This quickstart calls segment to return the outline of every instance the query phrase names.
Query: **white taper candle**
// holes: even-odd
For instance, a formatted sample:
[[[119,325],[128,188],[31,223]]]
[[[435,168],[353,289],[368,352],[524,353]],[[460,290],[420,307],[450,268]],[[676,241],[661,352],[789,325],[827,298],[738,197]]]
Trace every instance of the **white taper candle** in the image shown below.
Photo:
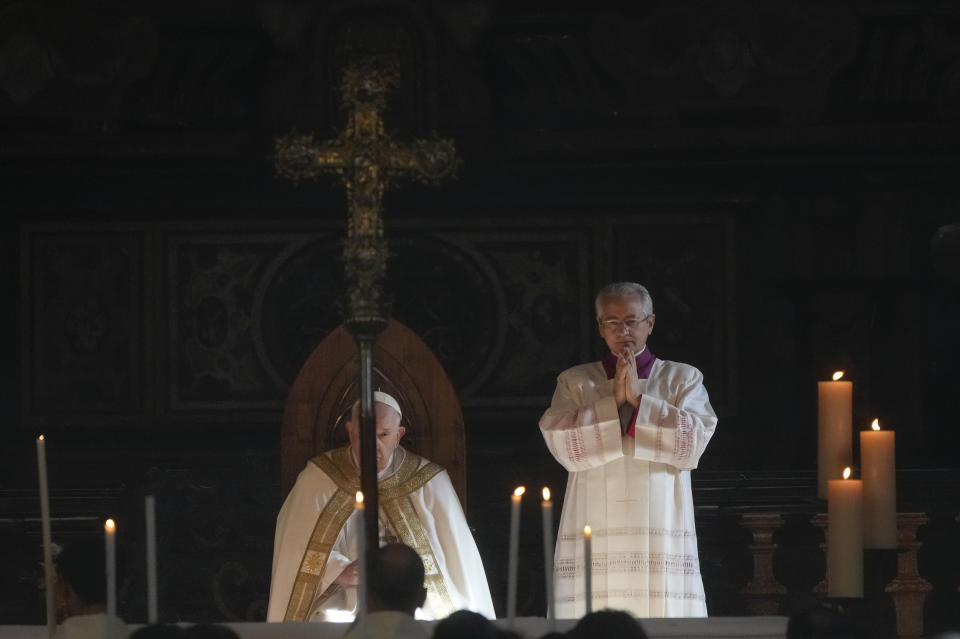
[[[362,491],[357,491],[355,497],[355,512],[358,522],[357,550],[358,556],[358,583],[357,588],[358,606],[357,619],[364,619],[367,612],[367,601],[366,597],[368,585],[366,529],[364,496]]]
[[[553,515],[550,488],[544,487],[542,492],[543,498],[542,507],[543,546],[544,560],[546,615],[549,622],[550,631],[555,631],[554,596],[554,581],[553,566],[554,555],[553,532]]]
[[[157,576],[156,537],[155,501],[154,495],[146,495],[145,501],[146,565],[147,591],[148,624],[154,624],[158,622],[158,599]]]
[[[508,579],[508,594],[507,607],[508,625],[512,628],[516,614],[518,559],[520,518],[520,509],[522,496],[525,491],[525,487],[521,486],[516,488],[512,496],[509,538]]]
[[[592,528],[587,524],[584,528],[584,571],[585,593],[585,614],[592,613],[592,545],[591,541],[592,535]]]
[[[113,519],[107,519],[104,524],[106,567],[106,594],[107,612],[108,616],[115,617],[117,613],[116,553],[116,543],[115,538],[117,525]]]
[[[54,601],[54,595],[55,575],[52,556],[52,538],[47,470],[45,450],[45,436],[41,434],[36,441],[41,513],[42,540],[43,546],[46,611],[46,620],[49,637],[53,637],[56,626],[56,617]]]

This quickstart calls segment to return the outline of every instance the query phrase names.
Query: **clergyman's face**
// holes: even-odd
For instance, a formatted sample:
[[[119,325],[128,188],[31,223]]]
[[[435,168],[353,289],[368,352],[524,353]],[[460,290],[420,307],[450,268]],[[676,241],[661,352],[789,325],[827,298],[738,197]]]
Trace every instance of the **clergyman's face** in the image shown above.
[[[376,440],[377,468],[378,472],[384,470],[392,454],[399,444],[400,440],[405,433],[405,428],[400,425],[400,415],[395,409],[383,403],[375,402],[374,406],[376,418]],[[359,429],[359,409],[346,424],[349,440],[356,459],[361,460]]]
[[[629,296],[611,297],[603,301],[598,319],[599,331],[611,352],[618,355],[629,349],[634,355],[643,349],[654,325],[655,319],[655,314],[646,315],[641,300],[637,295]],[[631,321],[641,320],[634,328],[630,328],[626,323]]]

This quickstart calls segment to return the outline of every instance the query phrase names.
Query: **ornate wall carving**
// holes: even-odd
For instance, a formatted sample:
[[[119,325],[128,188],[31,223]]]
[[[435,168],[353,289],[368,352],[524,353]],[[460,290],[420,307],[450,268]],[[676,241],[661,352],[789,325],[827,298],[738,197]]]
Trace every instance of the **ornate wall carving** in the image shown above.
[[[78,415],[121,416],[129,420],[145,411],[145,352],[152,329],[145,324],[145,236],[140,228],[81,229],[68,224],[57,228],[24,235],[21,249],[24,291],[30,291],[21,304],[24,335],[22,342],[23,409],[35,423],[73,421]]]
[[[329,229],[294,233],[279,222],[268,231],[227,224],[195,230],[180,226],[134,227],[119,239],[107,228],[89,228],[81,240],[51,226],[25,232],[25,269],[36,286],[24,287],[24,307],[33,311],[25,326],[30,344],[38,344],[27,363],[39,383],[26,405],[28,422],[63,408],[62,398],[75,398],[69,407],[89,422],[117,409],[155,411],[151,421],[247,410],[260,411],[266,421],[278,409],[302,362],[321,339],[341,322],[337,308],[342,281],[338,234]],[[718,403],[730,407],[733,387],[728,339],[731,331],[733,239],[722,219],[698,218],[646,220],[640,216],[605,225],[580,223],[541,231],[521,220],[493,230],[480,223],[454,231],[434,230],[432,224],[405,224],[389,236],[392,256],[388,270],[395,316],[422,336],[443,363],[466,406],[541,407],[550,400],[557,372],[568,366],[599,355],[591,310],[595,286],[613,275],[594,271],[601,253],[612,247],[615,276],[647,280],[655,292],[663,329],[662,348],[680,359],[693,355],[715,386]],[[144,380],[168,380],[156,408],[143,407]],[[142,357],[143,343],[161,344],[163,369]],[[141,247],[158,242],[165,254],[147,256]],[[165,273],[161,291],[154,291],[151,273]],[[158,293],[157,309],[142,316],[144,305]],[[632,236],[644,237],[637,252]]]

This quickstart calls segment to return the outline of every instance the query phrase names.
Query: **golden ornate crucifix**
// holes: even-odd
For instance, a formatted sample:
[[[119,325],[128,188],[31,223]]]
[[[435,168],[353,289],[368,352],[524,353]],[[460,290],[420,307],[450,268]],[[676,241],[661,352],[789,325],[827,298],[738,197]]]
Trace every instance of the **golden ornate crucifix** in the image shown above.
[[[352,330],[368,323],[385,325],[388,305],[381,286],[386,270],[387,249],[384,242],[381,211],[383,192],[396,177],[409,177],[428,183],[436,183],[456,170],[458,162],[453,141],[448,139],[420,139],[406,145],[395,142],[385,131],[382,114],[386,101],[386,90],[397,83],[397,73],[391,70],[351,67],[343,74],[342,91],[347,114],[347,125],[335,139],[316,142],[312,134],[292,134],[276,139],[275,158],[278,174],[296,181],[329,173],[339,174],[347,190],[348,204],[347,235],[342,248],[348,286],[344,309],[345,321]]]
[[[347,190],[348,202],[347,235],[343,243],[343,257],[347,287],[343,310],[344,321],[358,343],[360,362],[360,406],[361,488],[365,500],[366,564],[372,570],[379,544],[376,450],[376,423],[373,405],[373,347],[378,335],[386,327],[389,304],[383,289],[388,251],[383,235],[381,211],[383,193],[394,178],[409,177],[433,184],[454,172],[458,164],[453,141],[448,139],[417,140],[408,145],[397,143],[385,132],[382,115],[388,87],[396,84],[397,75],[393,70],[349,67],[344,74],[342,91],[347,114],[347,125],[335,139],[315,142],[312,134],[291,134],[275,140],[275,161],[278,174],[296,181],[332,172],[340,175]],[[369,579],[360,590],[369,597]]]

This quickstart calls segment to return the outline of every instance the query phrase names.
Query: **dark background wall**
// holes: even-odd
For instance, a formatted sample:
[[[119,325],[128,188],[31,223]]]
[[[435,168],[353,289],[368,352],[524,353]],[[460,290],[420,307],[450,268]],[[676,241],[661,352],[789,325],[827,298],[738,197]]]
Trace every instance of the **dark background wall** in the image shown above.
[[[929,512],[922,567],[936,587],[927,604],[928,627],[957,622],[957,423],[954,407],[960,339],[960,184],[960,18],[940,3],[639,3],[627,10],[615,3],[390,2],[309,4],[275,0],[256,3],[0,3],[0,200],[7,313],[3,315],[0,480],[4,573],[0,622],[35,623],[42,619],[34,438],[48,435],[55,538],[95,534],[103,514],[117,515],[131,564],[121,606],[133,620],[143,617],[142,496],[158,494],[163,612],[170,619],[255,619],[263,617],[279,491],[279,424],[285,394],[305,357],[336,324],[345,197],[335,177],[294,185],[273,175],[272,138],[296,130],[332,138],[342,124],[336,83],[347,62],[372,56],[397,62],[401,81],[390,97],[386,126],[401,141],[435,132],[455,140],[463,163],[456,178],[437,187],[400,183],[384,200],[395,316],[433,347],[456,386],[464,408],[468,450],[468,511],[498,605],[504,603],[508,498],[515,484],[550,485],[562,493],[565,473],[547,454],[536,425],[560,369],[601,354],[591,309],[595,288],[612,279],[637,279],[652,288],[658,316],[653,352],[700,366],[722,421],[695,478],[703,567],[712,614],[745,614],[741,589],[751,570],[739,513],[772,509],[792,513],[777,574],[798,601],[823,574],[809,517],[824,506],[815,499],[816,383],[841,367],[854,382],[855,429],[875,418],[897,431],[900,509]],[[525,521],[521,614],[543,613],[536,513],[530,502]]]

